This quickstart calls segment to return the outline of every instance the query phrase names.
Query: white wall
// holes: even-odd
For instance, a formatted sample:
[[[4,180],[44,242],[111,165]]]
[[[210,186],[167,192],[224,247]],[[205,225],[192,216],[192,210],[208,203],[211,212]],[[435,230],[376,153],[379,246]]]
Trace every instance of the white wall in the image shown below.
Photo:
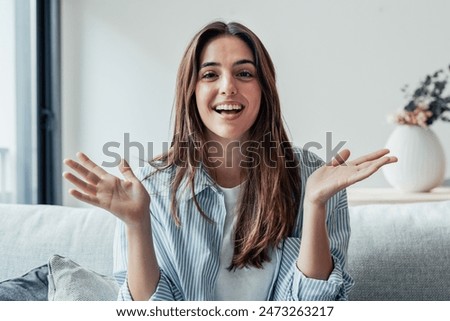
[[[205,24],[216,19],[242,22],[258,34],[271,54],[278,72],[278,85],[283,105],[284,116],[296,145],[302,146],[307,142],[316,141],[325,146],[326,131],[333,133],[333,146],[342,140],[357,155],[383,147],[394,126],[386,121],[387,115],[403,107],[405,101],[400,89],[405,83],[416,85],[426,74],[449,65],[450,39],[450,2],[445,0],[400,0],[344,1],[322,0],[310,1],[286,0],[282,1],[200,0],[185,1],[181,0],[64,0],[62,13],[63,29],[63,73],[64,157],[72,157],[78,149],[84,151],[97,162],[112,161],[102,153],[102,146],[111,140],[124,144],[124,133],[129,133],[131,140],[143,143],[154,142],[155,150],[160,151],[162,142],[170,139],[169,127],[177,67],[188,41]],[[432,126],[444,144],[447,157],[447,174],[450,167],[450,145],[445,140],[450,134],[450,123],[437,123]],[[359,184],[361,186],[386,186],[382,172]],[[315,151],[322,157],[327,157],[323,149]],[[66,197],[65,204],[77,204]],[[110,169],[116,175],[118,169]]]
[[[14,201],[16,185],[15,173],[16,171],[15,162],[16,156],[16,115],[15,111],[16,101],[16,87],[15,64],[15,6],[14,1],[6,0],[0,0],[0,148],[4,148],[9,149],[5,165],[0,163],[0,202]],[[2,165],[5,167],[5,173],[2,173]]]

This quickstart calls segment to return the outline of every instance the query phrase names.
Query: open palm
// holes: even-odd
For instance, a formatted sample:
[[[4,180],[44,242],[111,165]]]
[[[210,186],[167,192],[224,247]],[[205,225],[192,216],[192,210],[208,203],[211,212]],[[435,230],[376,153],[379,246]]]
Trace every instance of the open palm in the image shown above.
[[[70,159],[65,160],[64,163],[79,174],[80,178],[71,173],[67,172],[62,176],[78,188],[69,190],[69,194],[82,201],[102,208],[112,213],[122,220],[127,224],[138,224],[148,216],[150,198],[148,193],[140,181],[136,177],[125,160],[122,161],[119,168],[125,179],[121,179],[108,173],[92,161],[83,153],[76,154],[80,162]]]
[[[370,176],[380,169],[384,165],[396,162],[398,158],[391,156],[385,156],[390,150],[384,149],[365,155],[354,160],[347,162],[351,152],[347,149],[342,151],[333,159],[331,163],[326,164],[315,171],[308,179],[306,187],[306,196],[310,202],[323,204],[331,198],[334,194],[343,189]]]

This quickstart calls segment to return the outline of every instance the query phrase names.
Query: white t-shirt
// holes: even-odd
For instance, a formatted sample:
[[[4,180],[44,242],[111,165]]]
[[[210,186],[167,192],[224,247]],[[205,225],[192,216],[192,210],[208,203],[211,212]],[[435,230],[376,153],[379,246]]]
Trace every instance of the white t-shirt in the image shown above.
[[[231,262],[234,249],[234,227],[236,220],[235,210],[240,191],[240,186],[232,188],[226,188],[220,187],[224,195],[226,210],[226,215],[221,253],[220,254],[220,262],[215,295],[215,300],[238,301],[262,301],[267,300],[276,269],[276,255],[271,255],[271,262],[264,262],[262,270],[254,267],[238,269],[230,271],[227,269]]]

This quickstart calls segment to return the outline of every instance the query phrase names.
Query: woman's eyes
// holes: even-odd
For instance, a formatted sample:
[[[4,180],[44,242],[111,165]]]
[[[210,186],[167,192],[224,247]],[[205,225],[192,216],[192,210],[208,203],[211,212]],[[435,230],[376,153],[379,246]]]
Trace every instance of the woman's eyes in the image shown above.
[[[247,70],[243,70],[236,73],[236,77],[243,79],[250,79],[254,77],[252,72],[251,72]],[[218,77],[218,74],[215,72],[211,71],[207,71],[202,74],[201,78],[207,80],[212,80]]]
[[[218,76],[217,75],[215,72],[205,72],[204,74],[203,72],[202,78],[205,79],[212,79]]]
[[[249,72],[251,71],[243,70],[245,71],[240,71],[237,75],[238,77],[245,78],[251,78],[253,77],[253,73]]]

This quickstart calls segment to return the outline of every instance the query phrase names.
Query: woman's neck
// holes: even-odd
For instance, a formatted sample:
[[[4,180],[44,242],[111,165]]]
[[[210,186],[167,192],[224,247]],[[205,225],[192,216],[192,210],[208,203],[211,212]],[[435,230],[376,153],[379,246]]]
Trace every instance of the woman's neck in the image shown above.
[[[238,186],[241,182],[241,175],[242,171],[241,162],[242,158],[240,141],[236,140],[227,140],[223,139],[219,140],[210,140],[213,144],[209,146],[207,151],[208,159],[206,164],[210,173],[218,185],[227,188]]]
[[[230,168],[217,168],[213,169],[214,173],[213,176],[216,182],[219,186],[227,188],[231,188],[237,186],[241,184],[241,173],[240,168],[236,169]]]

